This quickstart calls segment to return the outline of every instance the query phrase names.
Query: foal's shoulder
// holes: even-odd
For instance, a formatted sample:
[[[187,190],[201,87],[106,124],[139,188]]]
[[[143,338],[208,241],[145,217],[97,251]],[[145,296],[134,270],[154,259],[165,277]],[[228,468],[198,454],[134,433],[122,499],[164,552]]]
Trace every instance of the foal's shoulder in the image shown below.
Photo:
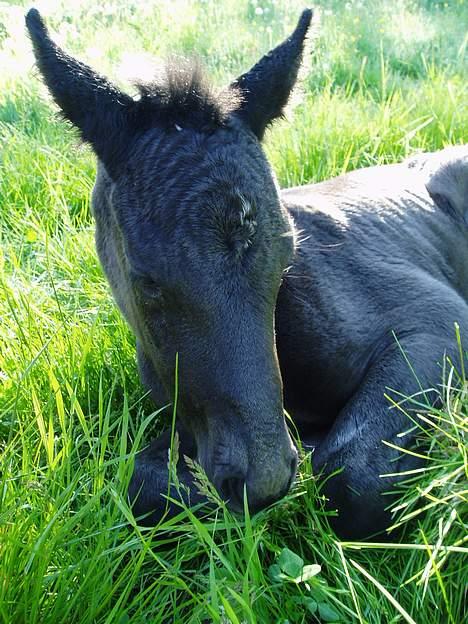
[[[376,166],[358,169],[336,177],[318,183],[282,190],[282,197],[288,203],[326,211],[333,206],[342,206],[349,208],[354,205],[363,209],[370,204],[378,207],[380,200],[386,197],[401,194],[406,187],[418,185],[419,180],[405,163]]]
[[[283,200],[301,210],[327,213],[338,220],[342,220],[351,213],[358,214],[401,213],[407,211],[410,206],[432,210],[435,206],[458,221],[468,224],[468,145],[451,146],[438,152],[421,154],[397,164],[376,166],[358,169],[328,180],[314,184],[291,188],[282,191]]]

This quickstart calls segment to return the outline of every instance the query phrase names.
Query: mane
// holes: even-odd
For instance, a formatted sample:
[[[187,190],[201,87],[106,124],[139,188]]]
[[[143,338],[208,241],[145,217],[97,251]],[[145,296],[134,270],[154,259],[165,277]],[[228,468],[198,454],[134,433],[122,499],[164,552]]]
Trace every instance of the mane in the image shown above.
[[[189,60],[174,59],[167,63],[161,75],[151,82],[147,83],[136,82],[135,85],[139,92],[138,109],[138,114],[154,123],[170,126],[187,127],[205,130],[214,129],[225,125],[230,114],[240,106],[241,101],[240,92],[232,87],[218,91],[207,80],[199,62],[195,60]]]

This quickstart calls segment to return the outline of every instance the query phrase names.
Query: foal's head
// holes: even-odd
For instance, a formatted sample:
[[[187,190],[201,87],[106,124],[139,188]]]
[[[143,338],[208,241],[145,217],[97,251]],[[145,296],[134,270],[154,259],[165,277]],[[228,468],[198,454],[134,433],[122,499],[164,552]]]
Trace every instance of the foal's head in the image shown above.
[[[274,309],[283,271],[291,262],[294,250],[293,228],[279,197],[276,181],[259,143],[268,124],[281,115],[296,80],[312,11],[304,11],[293,34],[223,91],[217,93],[207,85],[198,67],[185,65],[169,67],[163,80],[139,87],[139,98],[130,97],[85,65],[68,56],[52,42],[37,10],[29,11],[26,21],[34,46],[38,66],[51,93],[66,118],[79,128],[82,138],[91,144],[99,160],[99,175],[93,198],[99,255],[117,301],[132,326],[141,349],[169,398],[174,392],[174,361],[179,353],[178,385],[179,389],[178,416],[197,441],[198,459],[219,491],[235,509],[241,507],[245,484],[250,505],[256,509],[286,494],[296,471],[297,455],[286,426],[283,412],[282,385],[275,348]]]

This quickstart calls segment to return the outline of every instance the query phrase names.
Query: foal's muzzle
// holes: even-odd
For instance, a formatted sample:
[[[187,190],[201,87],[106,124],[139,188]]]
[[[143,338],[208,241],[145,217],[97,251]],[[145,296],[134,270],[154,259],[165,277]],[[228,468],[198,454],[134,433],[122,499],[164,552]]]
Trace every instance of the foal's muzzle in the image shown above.
[[[213,482],[220,495],[232,510],[240,512],[244,510],[244,492],[246,493],[249,509],[253,512],[257,512],[284,497],[292,486],[296,474],[298,458],[296,448],[292,444],[287,450],[267,458],[256,465],[250,463],[246,472],[227,465],[224,470],[217,470]]]

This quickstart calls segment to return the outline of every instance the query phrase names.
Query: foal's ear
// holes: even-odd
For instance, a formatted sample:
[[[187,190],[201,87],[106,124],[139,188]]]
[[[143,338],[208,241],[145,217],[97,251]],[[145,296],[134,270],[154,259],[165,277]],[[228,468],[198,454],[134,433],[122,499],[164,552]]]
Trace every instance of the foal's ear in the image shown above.
[[[237,113],[249,126],[259,139],[261,139],[268,124],[281,115],[296,81],[302,58],[307,34],[313,14],[312,10],[308,9],[303,11],[295,30],[286,40],[267,54],[246,73],[241,76],[230,85],[241,91],[242,101]]]
[[[69,56],[50,39],[47,29],[38,11],[33,8],[26,14],[26,25],[31,38],[38,67],[51,94],[66,118],[78,128],[83,139],[91,144],[98,156],[111,171],[125,147],[125,139],[128,114],[134,102],[131,97],[123,93],[103,77],[94,72],[91,68]]]

